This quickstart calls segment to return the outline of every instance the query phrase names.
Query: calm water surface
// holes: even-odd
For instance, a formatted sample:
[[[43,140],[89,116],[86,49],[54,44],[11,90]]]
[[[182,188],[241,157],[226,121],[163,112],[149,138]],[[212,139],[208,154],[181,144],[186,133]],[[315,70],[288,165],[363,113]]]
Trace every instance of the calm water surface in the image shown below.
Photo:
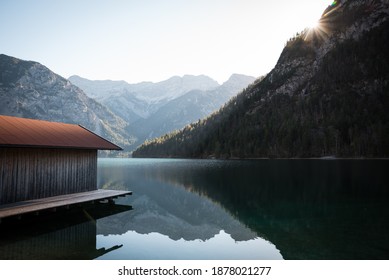
[[[204,160],[138,159],[98,159],[98,188],[133,190],[133,196],[118,199],[115,206],[107,206],[102,209],[84,209],[75,219],[66,214],[55,221],[48,220],[44,225],[16,234],[12,230],[2,231],[0,242],[0,259],[39,259],[389,259],[389,160],[275,160],[231,161]]]

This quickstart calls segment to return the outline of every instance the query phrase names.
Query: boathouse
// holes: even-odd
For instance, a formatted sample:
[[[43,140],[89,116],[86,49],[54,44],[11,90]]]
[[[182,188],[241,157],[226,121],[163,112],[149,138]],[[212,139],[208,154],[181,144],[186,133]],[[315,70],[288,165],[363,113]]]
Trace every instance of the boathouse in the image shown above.
[[[62,206],[78,201],[93,200],[93,193],[98,199],[109,198],[130,194],[131,192],[97,194],[97,150],[121,150],[121,148],[83,127],[78,125],[14,117],[0,115],[0,211],[7,205],[19,204],[25,201],[36,201],[47,198],[58,197],[63,197],[67,199],[58,205]],[[70,194],[82,194],[84,199],[77,199],[72,202]],[[47,202],[43,209],[49,207]]]

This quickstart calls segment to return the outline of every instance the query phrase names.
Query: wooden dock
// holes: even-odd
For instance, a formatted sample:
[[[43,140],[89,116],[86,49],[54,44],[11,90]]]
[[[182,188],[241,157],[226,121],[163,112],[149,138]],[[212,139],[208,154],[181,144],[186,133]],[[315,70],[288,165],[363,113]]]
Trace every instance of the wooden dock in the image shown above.
[[[6,218],[15,216],[19,216],[30,213],[39,213],[40,211],[51,210],[55,210],[61,207],[69,207],[72,205],[91,202],[98,202],[107,200],[108,201],[113,202],[113,199],[133,194],[131,191],[127,191],[107,190],[99,189],[99,190],[56,196],[46,198],[38,199],[31,200],[8,204],[0,205],[0,220]]]

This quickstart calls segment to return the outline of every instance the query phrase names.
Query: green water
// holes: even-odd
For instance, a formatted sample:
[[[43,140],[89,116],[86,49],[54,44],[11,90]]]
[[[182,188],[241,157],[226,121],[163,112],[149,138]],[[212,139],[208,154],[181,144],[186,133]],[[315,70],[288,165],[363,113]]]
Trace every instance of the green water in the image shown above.
[[[131,205],[133,209],[110,206],[100,210],[84,209],[72,214],[64,213],[54,219],[48,219],[41,225],[15,231],[1,228],[0,258],[33,259],[389,259],[389,160],[274,160],[230,161],[205,160],[137,159],[98,159],[98,184],[100,188],[133,190],[133,196],[116,200],[118,205]]]

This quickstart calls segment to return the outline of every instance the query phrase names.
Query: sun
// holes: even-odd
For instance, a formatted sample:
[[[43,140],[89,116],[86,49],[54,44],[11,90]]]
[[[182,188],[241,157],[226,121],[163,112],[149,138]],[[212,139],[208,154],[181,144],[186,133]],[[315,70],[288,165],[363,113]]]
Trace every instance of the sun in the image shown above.
[[[320,20],[312,21],[309,27],[305,30],[305,34],[304,39],[306,41],[311,41],[313,40],[317,42],[323,40],[328,37],[329,31],[328,25],[326,24],[326,20],[322,18],[318,19]]]
[[[306,6],[302,7],[298,17],[297,16],[294,20],[298,23],[301,30],[315,30],[319,28],[321,19],[324,11],[326,7],[323,3],[322,1],[313,1],[308,5],[304,5]]]
[[[318,19],[310,19],[309,23],[308,21],[307,23],[307,27],[310,29],[316,29],[318,28],[320,24],[320,20]]]

